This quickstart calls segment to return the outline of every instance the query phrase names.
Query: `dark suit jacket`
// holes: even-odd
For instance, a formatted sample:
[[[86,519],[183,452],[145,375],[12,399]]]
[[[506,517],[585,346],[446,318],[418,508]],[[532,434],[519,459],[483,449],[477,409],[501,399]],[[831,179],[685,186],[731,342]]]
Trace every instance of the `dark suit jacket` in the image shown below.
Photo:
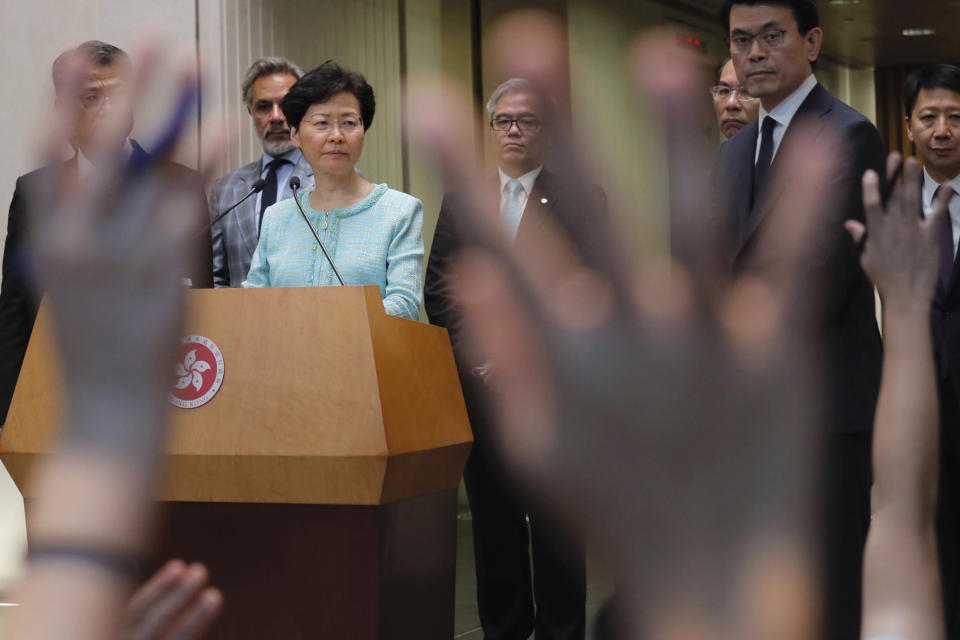
[[[484,437],[486,430],[485,403],[481,400],[485,394],[485,385],[473,372],[474,367],[484,362],[484,358],[471,358],[466,348],[461,315],[453,300],[448,272],[453,261],[464,245],[458,223],[464,214],[466,193],[461,190],[445,194],[441,207],[426,270],[424,288],[424,305],[431,324],[448,329],[468,412],[475,436]],[[566,194],[568,188],[561,177],[544,168],[537,178],[527,202],[516,237],[515,246],[520,247],[539,232],[545,222],[560,220],[554,213],[574,200]],[[598,187],[594,195],[595,205],[591,214],[606,215],[606,198]],[[490,190],[499,193],[499,178],[490,181]],[[561,227],[569,234],[573,230]]]
[[[931,309],[931,330],[937,367],[940,393],[952,392],[960,402],[960,251],[954,261],[953,271],[949,282],[944,282],[938,278]],[[947,389],[944,384],[948,378],[953,389]]]
[[[816,245],[803,266],[824,288],[816,337],[821,341],[826,385],[824,389],[827,430],[832,433],[854,433],[872,429],[880,377],[882,347],[876,322],[874,290],[860,266],[858,253],[842,224],[847,219],[864,220],[861,179],[867,168],[884,175],[885,149],[878,131],[865,117],[833,96],[819,83],[801,105],[785,134],[774,162],[774,170],[796,138],[796,125],[803,121],[813,123],[817,134],[832,128],[844,140],[836,152],[842,154],[841,170],[835,177],[837,198],[817,236]],[[753,172],[759,123],[756,119],[720,147],[715,163],[713,177],[713,200],[718,231],[728,237],[728,261],[736,274],[763,268],[765,263],[775,259],[757,239],[766,225],[776,224],[769,210],[778,193],[771,192],[751,210]],[[780,210],[776,215],[790,215]]]
[[[26,242],[27,228],[27,196],[48,179],[49,169],[41,168],[18,178],[10,206],[2,269],[2,283],[0,287],[0,426],[5,421],[37,312],[41,293],[35,289]],[[197,239],[198,264],[193,273],[186,274],[197,288],[212,288],[211,247],[208,235],[204,234]],[[206,200],[199,175],[194,171],[176,163],[169,163],[165,168],[175,179],[193,181],[198,184],[198,198],[203,198],[202,217],[197,220],[198,231],[206,224]],[[140,145],[131,139],[133,156],[147,155]]]

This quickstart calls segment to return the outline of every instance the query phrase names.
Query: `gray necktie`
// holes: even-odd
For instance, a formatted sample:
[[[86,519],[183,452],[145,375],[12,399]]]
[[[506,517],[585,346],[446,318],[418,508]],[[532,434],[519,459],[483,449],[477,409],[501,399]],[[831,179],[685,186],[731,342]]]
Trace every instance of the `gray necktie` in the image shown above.
[[[508,235],[511,240],[515,240],[523,212],[524,189],[521,183],[518,179],[511,179],[504,188],[507,190],[507,197],[501,213],[504,226]]]

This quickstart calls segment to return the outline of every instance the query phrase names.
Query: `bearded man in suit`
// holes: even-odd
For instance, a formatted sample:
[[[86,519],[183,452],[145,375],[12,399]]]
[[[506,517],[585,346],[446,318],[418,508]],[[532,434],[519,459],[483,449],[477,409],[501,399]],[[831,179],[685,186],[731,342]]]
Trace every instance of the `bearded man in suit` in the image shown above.
[[[281,57],[268,57],[254,61],[242,82],[242,97],[262,146],[262,154],[260,158],[222,177],[213,184],[209,192],[208,203],[211,222],[249,195],[258,179],[265,181],[262,190],[250,196],[211,227],[214,285],[218,287],[240,287],[247,276],[258,241],[263,214],[270,205],[293,196],[288,185],[293,176],[300,177],[302,187],[314,187],[313,170],[291,140],[289,127],[279,104],[291,87],[303,74],[302,69],[291,61]]]
[[[424,302],[431,323],[449,330],[464,396],[475,439],[464,477],[471,510],[477,585],[478,611],[485,638],[491,640],[528,638],[535,630],[538,640],[583,639],[585,635],[586,574],[583,544],[563,534],[548,515],[524,497],[515,482],[508,476],[493,439],[488,395],[496,393],[496,363],[477,357],[465,343],[460,312],[454,300],[450,267],[463,242],[465,211],[472,201],[466,192],[456,191],[444,195],[425,275]],[[491,134],[498,153],[498,172],[489,182],[490,195],[496,197],[503,234],[520,249],[554,230],[571,231],[552,224],[558,207],[575,206],[576,198],[566,192],[564,179],[543,166],[544,147],[551,123],[544,121],[544,98],[525,79],[513,78],[497,87],[487,105]],[[595,201],[578,212],[582,215],[603,214],[607,203],[598,189]],[[532,549],[532,564],[527,550]]]

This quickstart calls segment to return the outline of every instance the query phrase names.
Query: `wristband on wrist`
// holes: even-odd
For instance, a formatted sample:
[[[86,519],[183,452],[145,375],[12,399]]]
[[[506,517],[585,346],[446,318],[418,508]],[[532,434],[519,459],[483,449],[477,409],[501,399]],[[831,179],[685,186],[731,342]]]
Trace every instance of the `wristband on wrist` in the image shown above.
[[[82,563],[91,566],[98,567],[134,580],[139,577],[143,559],[137,554],[129,553],[112,549],[83,545],[61,544],[46,544],[30,545],[26,558],[33,563],[40,561],[65,561],[73,563]]]

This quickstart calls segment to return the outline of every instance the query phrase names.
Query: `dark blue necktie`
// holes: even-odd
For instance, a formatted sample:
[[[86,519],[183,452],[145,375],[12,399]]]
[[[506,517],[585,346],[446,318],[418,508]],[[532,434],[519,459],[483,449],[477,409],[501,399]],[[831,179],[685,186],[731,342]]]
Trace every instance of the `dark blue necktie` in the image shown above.
[[[753,188],[753,205],[755,206],[760,202],[766,188],[770,172],[774,154],[774,144],[773,133],[778,122],[771,117],[767,115],[762,122],[762,134],[760,152],[755,166]]]
[[[290,161],[283,158],[276,158],[268,164],[268,171],[265,180],[265,185],[261,193],[260,208],[258,219],[258,238],[262,225],[263,217],[265,210],[276,202],[278,187],[277,173],[280,166]]]

